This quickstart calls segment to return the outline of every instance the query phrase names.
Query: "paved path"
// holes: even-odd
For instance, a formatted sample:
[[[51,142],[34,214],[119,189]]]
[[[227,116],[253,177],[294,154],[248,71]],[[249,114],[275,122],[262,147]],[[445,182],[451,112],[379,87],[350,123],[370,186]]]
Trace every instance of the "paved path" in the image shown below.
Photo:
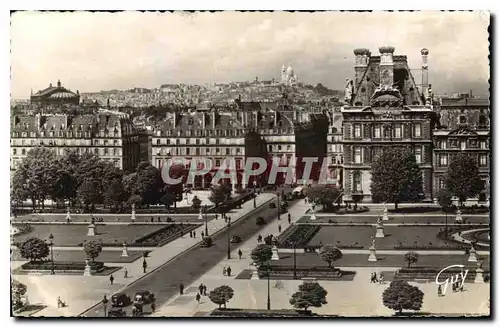
[[[32,303],[44,303],[48,307],[38,312],[35,316],[75,316],[81,313],[101,300],[104,295],[110,296],[139,278],[144,277],[142,266],[142,259],[135,262],[121,265],[128,270],[128,279],[124,278],[123,269],[114,274],[115,283],[111,286],[107,277],[94,276],[90,277],[78,276],[27,276],[15,275],[14,278],[28,285],[28,294]],[[150,272],[202,241],[200,237],[192,238],[185,236],[154,250],[147,259],[148,267],[146,271]],[[252,200],[243,204],[241,209],[236,209],[231,215],[235,221],[254,209]],[[226,225],[222,218],[208,222],[209,233],[212,234],[221,229]],[[265,193],[257,196],[257,205],[269,208],[265,203],[275,198],[274,194]],[[65,308],[57,308],[56,303],[57,296],[68,302],[69,306]],[[21,261],[14,261],[10,264],[12,270],[25,263]],[[205,229],[203,224],[196,231],[198,236]],[[57,292],[52,291],[57,284]]]
[[[212,237],[214,244],[211,248],[201,248],[198,244],[188,251],[177,256],[170,261],[164,256],[160,258],[161,263],[156,270],[131,284],[121,290],[132,296],[139,290],[149,290],[153,292],[157,300],[155,305],[160,306],[177,293],[181,283],[187,285],[194,280],[227,255],[227,235],[225,231],[214,235],[217,230],[208,230]],[[275,218],[278,210],[269,208],[268,204],[265,204],[252,213],[246,218],[240,219],[231,224],[230,235],[238,235],[244,240],[252,235],[262,227],[255,224],[256,216],[261,216],[268,220]],[[83,313],[83,316],[90,317],[101,317],[103,313],[102,305],[98,305]],[[258,197],[260,204],[266,203],[275,198],[273,194],[263,194]],[[223,218],[211,222],[220,224],[218,230],[222,230],[225,225]],[[253,200],[244,204],[248,212],[253,211]],[[161,257],[161,251],[155,251],[152,255],[159,254]],[[198,235],[204,228],[199,228]],[[131,311],[130,305],[126,310]],[[139,267],[142,262],[138,262]],[[108,294],[109,297],[113,294]]]

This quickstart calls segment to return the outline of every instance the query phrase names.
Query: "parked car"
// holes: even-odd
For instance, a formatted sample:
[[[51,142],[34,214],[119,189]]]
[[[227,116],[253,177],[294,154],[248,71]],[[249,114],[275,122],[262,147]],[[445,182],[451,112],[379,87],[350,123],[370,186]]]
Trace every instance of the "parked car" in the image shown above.
[[[232,237],[230,241],[232,243],[240,243],[242,240],[240,236],[235,235],[233,236]]]
[[[124,293],[116,293],[118,294],[114,294],[111,299],[111,303],[112,307],[124,307],[129,305],[130,303],[131,305],[131,300],[129,296],[128,296]]]
[[[121,308],[113,308],[108,311],[108,317],[122,317],[126,316],[126,312]]]
[[[154,295],[155,294],[151,293],[148,291],[142,290],[144,291],[140,291],[136,292],[134,299],[134,302],[142,303],[143,304],[147,304],[152,302],[155,300]]]

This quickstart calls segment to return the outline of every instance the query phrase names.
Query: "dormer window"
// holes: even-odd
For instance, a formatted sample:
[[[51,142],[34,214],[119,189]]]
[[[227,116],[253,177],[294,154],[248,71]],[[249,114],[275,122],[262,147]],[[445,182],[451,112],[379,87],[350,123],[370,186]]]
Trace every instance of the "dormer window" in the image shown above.
[[[459,124],[465,124],[467,123],[467,119],[465,115],[460,115],[459,118]]]

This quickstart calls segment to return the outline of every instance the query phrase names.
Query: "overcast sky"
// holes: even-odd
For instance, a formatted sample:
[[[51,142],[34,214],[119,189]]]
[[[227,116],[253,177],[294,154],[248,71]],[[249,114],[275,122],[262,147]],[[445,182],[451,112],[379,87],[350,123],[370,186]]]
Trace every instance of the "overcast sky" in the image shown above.
[[[281,66],[290,64],[303,82],[313,84],[322,83],[332,88],[343,89],[346,78],[353,76],[354,48],[365,47],[377,56],[379,46],[390,45],[396,47],[395,54],[407,55],[416,79],[420,81],[421,47],[429,48],[429,81],[436,93],[468,92],[471,88],[476,94],[487,94],[489,74],[488,47],[488,35],[489,15],[480,12],[358,13],[327,12],[323,13],[287,13],[283,12],[255,13],[226,12],[220,13],[141,13],[135,12],[113,13],[47,13],[23,12],[13,14],[11,24],[11,93],[13,98],[28,98],[31,90],[37,91],[60,79],[65,87],[83,92],[140,87],[154,88],[167,83],[190,83],[195,84],[249,80],[279,78]]]

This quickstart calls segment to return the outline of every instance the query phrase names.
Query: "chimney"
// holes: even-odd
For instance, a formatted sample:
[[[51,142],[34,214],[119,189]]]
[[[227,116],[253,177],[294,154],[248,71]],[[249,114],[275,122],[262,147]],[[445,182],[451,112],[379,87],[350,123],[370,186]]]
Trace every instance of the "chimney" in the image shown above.
[[[421,51],[422,59],[422,94],[426,97],[428,89],[428,58],[429,50],[425,48],[424,47]]]
[[[354,50],[355,60],[355,86],[358,86],[367,68],[368,62],[370,55],[370,51],[367,49],[363,48],[359,48]]]
[[[393,70],[394,64],[393,59],[393,55],[395,48],[391,46],[384,46],[379,48],[380,56],[380,85],[392,86],[394,82]]]

